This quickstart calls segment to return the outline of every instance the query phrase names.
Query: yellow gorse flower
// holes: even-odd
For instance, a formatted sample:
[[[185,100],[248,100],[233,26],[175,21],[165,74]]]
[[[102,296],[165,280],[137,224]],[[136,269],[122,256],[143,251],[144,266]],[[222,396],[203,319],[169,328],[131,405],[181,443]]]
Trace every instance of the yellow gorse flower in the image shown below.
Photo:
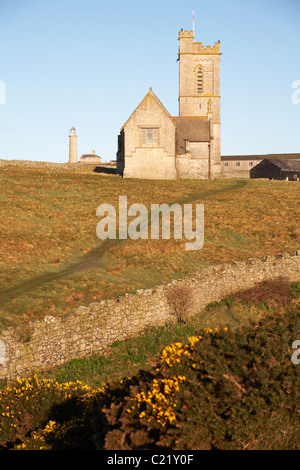
[[[44,401],[48,394],[59,392],[59,396],[65,399],[74,396],[84,404],[85,413],[90,410],[98,396],[105,394],[114,404],[119,402],[119,392],[123,392],[125,387],[130,386],[130,378],[122,378],[110,384],[103,384],[101,388],[93,389],[79,380],[66,382],[60,384],[50,379],[39,379],[36,374],[29,378],[17,379],[15,386],[9,386],[0,391],[0,416],[8,429],[17,427],[16,423],[22,416],[22,404],[36,398]],[[131,399],[127,410],[128,414],[137,411],[139,419],[155,420],[162,426],[172,422],[177,418],[175,413],[177,405],[176,395],[180,388],[180,384],[186,380],[185,375],[178,375],[167,379],[163,378],[153,380],[150,390],[139,393]],[[194,370],[197,366],[193,353],[196,344],[203,339],[203,335],[207,334],[220,333],[219,328],[205,328],[202,334],[189,337],[187,345],[180,342],[171,343],[162,350],[161,357],[161,363],[165,363],[170,367],[185,360],[191,360],[191,365]],[[19,449],[25,449],[34,442],[36,448],[45,449],[47,445],[47,439],[55,437],[63,440],[67,432],[74,427],[80,428],[84,422],[84,418],[74,418],[64,423],[60,423],[50,420],[42,430],[31,432],[31,436],[27,441],[15,447]],[[226,326],[223,331],[229,331]],[[19,404],[16,409],[15,404]]]
[[[172,343],[164,348],[161,355],[161,362],[164,362],[171,367],[176,363],[180,363],[182,358],[186,358],[191,359],[192,357],[192,352],[195,344],[204,338],[201,334],[196,336],[192,336],[188,338],[189,344],[184,344],[180,342]],[[204,334],[219,333],[219,328],[215,328],[213,331],[211,328],[204,328]],[[229,329],[225,326],[224,331],[226,331]]]
[[[129,414],[136,409],[139,413],[139,418],[142,418],[146,416],[146,411],[140,408],[146,406],[149,415],[148,422],[154,419],[164,427],[168,421],[170,423],[176,419],[174,409],[176,406],[175,397],[175,393],[180,390],[180,382],[186,381],[184,376],[179,376],[169,379],[153,379],[152,389],[146,392],[139,392],[131,401],[131,408],[126,409]]]
[[[170,367],[176,363],[179,363],[181,360],[181,356],[185,356],[189,358],[191,357],[190,346],[188,345],[184,345],[181,343],[172,343],[164,348],[161,355],[161,362],[166,362]]]

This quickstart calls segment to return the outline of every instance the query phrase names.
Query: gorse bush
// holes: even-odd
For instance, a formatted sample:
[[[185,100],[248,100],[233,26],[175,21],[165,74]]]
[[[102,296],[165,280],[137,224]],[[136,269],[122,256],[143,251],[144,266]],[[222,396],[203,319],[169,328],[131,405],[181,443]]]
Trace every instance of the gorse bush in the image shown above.
[[[226,328],[204,330],[198,335],[190,338],[189,344],[175,343],[170,345],[163,350],[160,363],[153,373],[152,382],[141,382],[138,387],[133,388],[131,396],[115,407],[105,412],[112,427],[105,438],[105,449],[143,449],[160,447],[169,449],[298,449],[300,428],[298,403],[300,382],[299,371],[291,361],[291,344],[297,333],[300,338],[299,312],[294,309],[287,315],[275,315],[264,319],[257,325],[250,325],[234,332]]]
[[[19,380],[0,391],[0,445],[2,449],[105,449],[109,450],[128,449],[166,449],[183,450],[212,449],[299,449],[300,421],[298,401],[300,385],[299,366],[291,361],[293,341],[300,338],[299,283],[292,285],[288,295],[290,300],[282,302],[282,295],[274,303],[274,298],[263,317],[258,321],[233,329],[228,325],[211,328],[201,328],[185,341],[174,341],[163,348],[150,371],[141,371],[132,377],[122,378],[93,389],[78,381],[71,381],[60,384],[53,380],[35,377]],[[242,302],[267,302],[276,286],[270,290],[266,285],[259,285],[256,292],[244,292]]]
[[[42,428],[44,423],[48,421],[51,410],[58,406],[63,402],[68,403],[68,407],[74,412],[71,402],[85,394],[91,389],[79,381],[60,384],[51,380],[45,379],[39,380],[35,374],[32,378],[19,379],[12,385],[7,387],[0,392],[0,445],[3,448],[13,448],[19,444],[22,448],[24,444],[36,429]],[[37,432],[33,436],[37,441]]]
[[[95,390],[79,381],[60,383],[50,379],[40,379],[35,375],[30,378],[19,379],[13,384],[0,391],[0,449],[29,450],[68,449],[95,449],[92,424],[95,420],[94,412],[100,402],[103,410],[117,403],[130,393],[129,385],[137,384],[141,377],[130,379],[121,379],[110,384],[105,384]]]

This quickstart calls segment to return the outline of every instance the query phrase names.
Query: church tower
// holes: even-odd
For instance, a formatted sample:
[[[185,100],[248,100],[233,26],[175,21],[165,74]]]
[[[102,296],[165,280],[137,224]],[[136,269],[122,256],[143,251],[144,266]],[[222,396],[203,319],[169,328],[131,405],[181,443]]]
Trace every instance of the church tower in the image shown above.
[[[220,43],[216,42],[214,46],[205,46],[200,42],[194,42],[194,31],[180,31],[179,36],[179,116],[201,116],[206,117],[207,111],[208,100],[211,99],[213,116],[215,122],[220,122]]]
[[[205,46],[200,42],[194,42],[194,32],[180,30],[179,35],[179,116],[197,117],[201,117],[210,121],[212,140],[211,144],[212,158],[215,164],[215,175],[219,172],[218,163],[221,159],[220,140],[220,42],[216,42],[213,46]]]

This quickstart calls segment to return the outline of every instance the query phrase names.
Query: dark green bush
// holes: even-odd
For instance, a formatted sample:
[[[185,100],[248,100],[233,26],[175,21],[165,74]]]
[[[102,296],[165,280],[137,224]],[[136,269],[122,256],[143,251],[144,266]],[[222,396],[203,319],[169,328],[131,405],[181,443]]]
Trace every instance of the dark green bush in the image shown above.
[[[208,329],[202,331],[186,345],[175,343],[164,350],[161,362],[153,373],[152,382],[141,382],[132,391],[131,396],[107,412],[108,421],[111,425],[111,430],[107,433],[105,444],[106,449],[166,448],[171,449],[298,449],[300,432],[299,412],[300,368],[291,361],[291,343],[300,336],[300,321],[299,310],[295,304],[289,311],[284,314],[280,311],[262,319],[257,325],[253,324],[234,331],[223,329],[213,331]],[[173,390],[165,385],[176,379],[180,378],[178,390]],[[167,410],[174,409],[174,417],[169,420]],[[159,424],[157,410],[161,411],[161,424]]]

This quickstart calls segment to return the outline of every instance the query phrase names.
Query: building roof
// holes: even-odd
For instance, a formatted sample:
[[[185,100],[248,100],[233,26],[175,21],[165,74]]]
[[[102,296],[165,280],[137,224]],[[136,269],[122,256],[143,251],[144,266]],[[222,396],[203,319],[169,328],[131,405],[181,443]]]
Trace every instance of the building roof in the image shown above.
[[[300,160],[300,154],[298,153],[292,153],[290,154],[276,154],[254,155],[239,155],[225,156],[221,156],[221,160],[224,161],[242,161],[247,160],[245,161],[252,160],[276,159],[289,160]]]
[[[84,154],[80,156],[80,159],[93,158],[100,158],[101,160],[101,157],[95,154]]]
[[[210,142],[210,123],[205,118],[201,117],[171,117],[176,127],[177,132],[176,147],[176,154],[185,154],[185,140],[192,142]]]
[[[162,103],[153,91],[151,87],[150,86],[149,90],[142,100],[131,114],[127,120],[122,127],[121,130],[123,130],[126,125],[136,111],[143,103],[146,99],[146,98],[150,96],[157,104],[168,117],[172,120],[172,119],[169,113]]]
[[[300,171],[300,160],[294,160],[274,159],[265,159],[268,161],[272,163],[278,167],[282,170],[289,171]]]

